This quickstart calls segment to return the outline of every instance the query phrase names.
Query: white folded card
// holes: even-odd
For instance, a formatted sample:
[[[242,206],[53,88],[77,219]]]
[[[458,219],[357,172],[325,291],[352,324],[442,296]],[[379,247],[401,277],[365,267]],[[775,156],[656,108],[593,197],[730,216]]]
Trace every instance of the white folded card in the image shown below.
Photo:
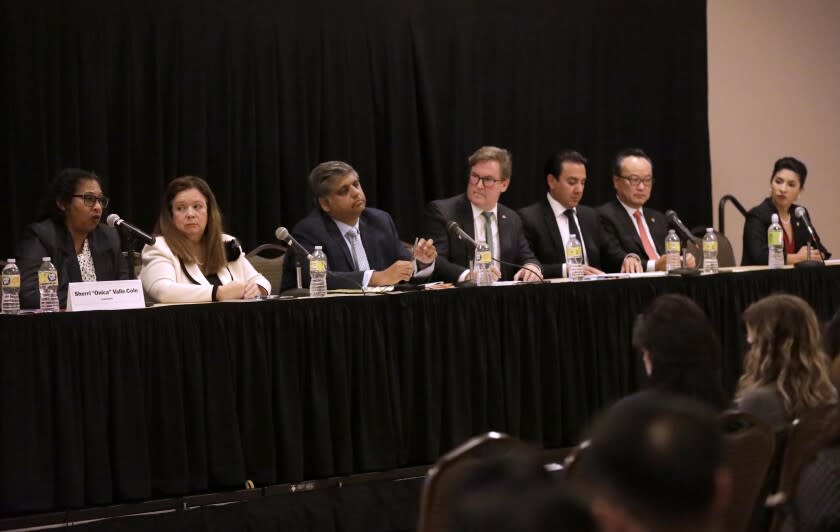
[[[69,283],[66,311],[107,310],[141,308],[145,308],[142,286],[140,280],[121,280],[115,281],[80,282]]]

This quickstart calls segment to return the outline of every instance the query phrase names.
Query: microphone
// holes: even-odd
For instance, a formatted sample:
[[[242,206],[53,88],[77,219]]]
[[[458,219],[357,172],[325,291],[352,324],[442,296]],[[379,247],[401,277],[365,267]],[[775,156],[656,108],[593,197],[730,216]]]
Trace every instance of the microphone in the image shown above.
[[[106,221],[108,226],[121,228],[123,229],[134,237],[149,245],[154,245],[155,241],[155,238],[147,233],[123,220],[119,215],[114,213],[107,216]]]
[[[285,242],[295,249],[295,251],[310,260],[312,259],[312,255],[298,242],[294,238],[285,227],[281,226],[275,230],[275,237],[279,240]]]
[[[450,221],[446,226],[448,232],[459,239],[464,241],[472,247],[474,248],[477,247],[476,241],[471,237],[460,227],[458,223],[454,221]]]
[[[666,220],[686,239],[699,244],[701,243],[701,239],[691,233],[691,232],[682,222],[674,210],[669,210],[665,212]]]
[[[794,212],[795,217],[802,221],[805,225],[810,234],[817,249],[828,259],[831,255],[823,245],[821,242],[816,230],[812,224],[804,207],[798,205]]]

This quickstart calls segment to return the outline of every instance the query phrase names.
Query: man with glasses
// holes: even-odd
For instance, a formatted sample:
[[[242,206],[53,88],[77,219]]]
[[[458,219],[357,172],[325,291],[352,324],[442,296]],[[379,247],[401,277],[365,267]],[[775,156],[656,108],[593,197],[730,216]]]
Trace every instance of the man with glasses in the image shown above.
[[[664,242],[668,232],[668,225],[663,213],[644,207],[650,197],[654,181],[651,158],[642,150],[634,148],[620,151],[615,158],[613,170],[613,182],[616,193],[616,199],[598,207],[605,239],[610,246],[619,246],[627,255],[621,265],[621,272],[636,273],[647,271],[664,271],[666,259],[664,248]],[[694,267],[695,262],[692,255],[686,254],[687,267]]]
[[[21,283],[20,298],[22,308],[35,309],[39,307],[38,271],[42,257],[49,257],[58,271],[58,297],[61,308],[66,305],[68,283],[73,282],[123,280],[129,278],[126,260],[122,257],[120,237],[115,229],[101,223],[103,212],[109,203],[108,197],[103,194],[100,179],[95,173],[80,169],[63,169],[56,177],[47,193],[42,199],[36,222],[26,227],[16,248],[16,258],[21,271]]]
[[[498,202],[500,195],[509,188],[512,168],[512,160],[509,151],[493,146],[485,146],[480,148],[468,158],[470,168],[466,193],[452,197],[430,202],[425,215],[425,234],[433,239],[439,255],[435,265],[435,278],[449,282],[461,282],[471,279],[470,264],[474,256],[472,247],[460,240],[447,229],[450,222],[454,221],[468,234],[476,240],[486,242],[498,267],[494,267],[494,275],[504,280],[538,281],[542,279],[541,268],[525,237],[520,217],[511,209]]]

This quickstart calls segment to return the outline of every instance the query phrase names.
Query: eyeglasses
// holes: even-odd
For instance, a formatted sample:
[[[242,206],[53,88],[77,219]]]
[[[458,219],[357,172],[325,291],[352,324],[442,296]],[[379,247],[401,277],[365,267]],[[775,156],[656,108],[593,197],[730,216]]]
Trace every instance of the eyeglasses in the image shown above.
[[[621,178],[626,180],[631,185],[635,187],[642,184],[646,187],[651,187],[654,181],[653,177],[648,177],[644,178],[634,175],[628,176],[618,176]]]
[[[470,180],[473,185],[478,185],[480,181],[485,188],[490,188],[495,187],[496,183],[504,181],[503,179],[496,179],[492,177],[482,177],[475,174],[470,174]]]
[[[93,207],[98,200],[103,209],[107,208],[110,199],[106,196],[97,196],[90,193],[85,194],[75,194],[71,196],[74,197],[83,199],[85,206],[89,207]]]

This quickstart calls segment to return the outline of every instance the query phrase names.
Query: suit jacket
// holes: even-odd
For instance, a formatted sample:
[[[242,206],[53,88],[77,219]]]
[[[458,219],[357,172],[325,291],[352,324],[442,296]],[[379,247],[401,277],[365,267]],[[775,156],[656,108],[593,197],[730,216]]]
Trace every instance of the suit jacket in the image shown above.
[[[596,208],[600,215],[604,238],[608,246],[615,247],[622,250],[623,254],[635,253],[646,262],[647,255],[636,227],[635,221],[628,214],[624,207],[616,198]],[[664,254],[664,242],[668,232],[668,225],[664,215],[658,211],[645,207],[642,211],[651,234],[656,251],[660,255]],[[608,266],[616,271],[620,270],[621,262]]]
[[[542,264],[544,277],[562,278],[562,265],[566,262],[564,246],[555,215],[547,198],[543,199],[518,211],[522,221],[526,237],[532,249]],[[599,269],[610,271],[606,264],[612,266],[616,261],[620,264],[625,254],[618,247],[608,248],[602,234],[601,224],[598,213],[594,208],[578,205],[576,209],[577,217],[583,236],[588,264]]]
[[[59,303],[62,308],[66,306],[68,283],[82,281],[81,272],[72,238],[64,223],[48,219],[30,225],[25,229],[16,249],[16,260],[21,272],[21,283],[20,298],[22,308],[37,309],[40,303],[40,296],[37,276],[42,257],[49,256],[57,270],[59,283],[58,292]],[[104,225],[98,225],[95,230],[88,235],[88,242],[95,269],[97,281],[124,280],[128,278],[128,270],[126,260],[121,254],[120,239],[116,229]]]
[[[327,285],[329,289],[344,288],[359,288],[363,281],[364,272],[355,271],[351,253],[346,241],[332,217],[319,209],[315,209],[296,224],[292,231],[292,236],[310,253],[316,245],[321,245],[327,257],[328,265]],[[378,271],[384,270],[398,260],[412,260],[411,254],[401,243],[393,220],[389,214],[384,211],[373,208],[366,208],[362,213],[359,220],[359,233],[371,269]],[[310,280],[307,259],[297,257],[292,248],[284,261],[283,290],[296,287],[295,267],[297,260],[301,261],[303,287],[308,287]]]
[[[163,236],[157,236],[154,244],[144,246],[142,253],[143,266],[140,275],[144,290],[154,301],[162,303],[199,303],[212,301],[213,286],[205,277],[196,263],[182,265],[178,257],[171,250]],[[243,253],[216,273],[223,286],[232,281],[248,282],[253,279],[270,294],[272,285],[254,269]],[[229,241],[234,237],[224,234],[223,241]]]
[[[465,243],[450,235],[446,228],[447,222],[454,221],[467,233],[474,237],[475,231],[471,204],[464,193],[456,196],[431,202],[427,207],[424,219],[424,235],[433,239],[439,256],[435,263],[435,278],[447,282],[456,282],[465,269],[469,268],[469,262],[474,256],[473,250]],[[532,251],[525,236],[520,217],[516,212],[502,204],[498,204],[497,213],[497,221],[499,236],[500,260],[515,264],[533,263],[539,266],[541,264]],[[511,280],[520,267],[501,264],[502,280]]]
[[[767,231],[771,223],[771,214],[778,214],[778,211],[770,198],[766,198],[763,202],[749,211],[746,217],[743,233],[743,246],[742,265],[768,265],[768,252]],[[796,251],[807,244],[810,239],[810,235],[804,222],[792,215],[798,205],[791,205],[789,211],[791,215],[791,223],[793,230],[794,247]],[[785,250],[785,260],[787,254]]]

